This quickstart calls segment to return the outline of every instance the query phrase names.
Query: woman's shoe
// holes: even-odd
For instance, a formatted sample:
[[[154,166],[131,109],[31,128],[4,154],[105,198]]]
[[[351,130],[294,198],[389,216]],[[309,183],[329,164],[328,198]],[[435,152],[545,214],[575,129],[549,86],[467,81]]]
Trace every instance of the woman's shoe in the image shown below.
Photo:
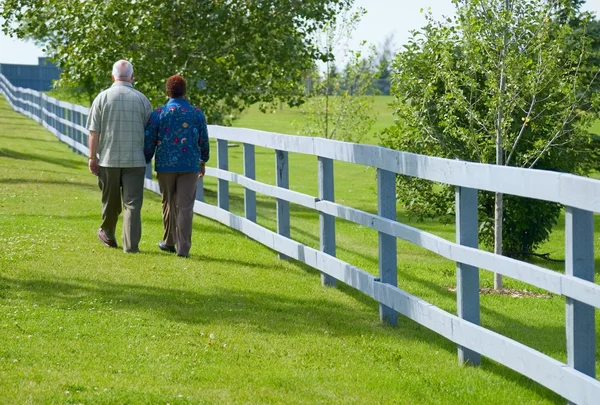
[[[161,240],[158,244],[159,250],[160,248],[163,252],[164,251],[171,253],[175,253],[176,251],[176,250],[175,246],[171,246],[167,245],[162,241]]]

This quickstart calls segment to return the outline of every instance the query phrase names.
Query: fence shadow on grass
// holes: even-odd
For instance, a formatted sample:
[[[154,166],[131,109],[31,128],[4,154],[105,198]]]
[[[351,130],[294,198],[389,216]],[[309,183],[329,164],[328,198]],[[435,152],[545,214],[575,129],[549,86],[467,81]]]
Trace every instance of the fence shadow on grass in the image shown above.
[[[485,305],[481,305],[481,312],[486,315],[488,319],[493,319],[497,325],[493,330],[518,341],[539,351],[555,358],[561,354],[566,355],[566,331],[564,326],[546,326],[542,327],[529,324],[521,319],[488,307]],[[451,291],[446,287],[429,280],[419,277],[413,273],[408,272],[401,269],[399,275],[399,280],[407,280],[431,291],[433,295],[445,298],[455,304],[457,299],[456,292]],[[527,300],[554,300],[561,299],[560,295],[549,298],[533,298],[533,297],[521,298]],[[516,300],[506,295],[500,296],[499,294],[498,299],[511,300]],[[456,312],[456,306],[454,309],[442,308],[450,312]],[[562,351],[559,347],[563,347]]]
[[[34,154],[20,152],[7,148],[0,148],[0,159],[1,157],[19,160],[24,160],[39,161],[55,165],[57,165],[73,169],[78,169],[86,166],[83,161],[71,160],[56,158]]]
[[[44,135],[44,139],[37,137],[24,136],[20,135],[15,136],[6,134],[2,134],[1,138],[13,139],[17,141],[33,142],[54,143],[58,145],[65,146],[58,139],[49,137]],[[4,125],[19,126],[29,126],[28,133],[33,129],[29,125],[21,124],[12,124],[14,123],[7,124],[0,119],[0,126]],[[47,136],[45,129],[41,128],[37,131]],[[37,128],[33,128],[34,132]]]
[[[4,179],[0,179],[0,184],[11,184],[15,185],[22,184],[36,184],[53,185],[64,186],[77,187],[92,190],[99,190],[98,186],[93,184],[78,182],[71,181],[43,180],[37,179],[15,178],[6,178]]]
[[[364,311],[358,312],[352,307],[325,299],[303,298],[292,298],[274,293],[251,291],[230,288],[224,285],[209,292],[202,292],[137,284],[120,284],[95,280],[49,280],[41,279],[19,280],[0,277],[0,299],[18,292],[20,300],[29,295],[36,304],[68,308],[72,311],[88,311],[85,301],[108,302],[113,310],[140,311],[161,315],[172,321],[193,325],[208,323],[218,323],[243,326],[261,334],[302,335],[318,334],[325,330],[333,336],[356,338],[363,336],[376,336],[383,337],[393,335],[401,346],[402,340],[424,342],[450,353],[456,352],[456,345],[431,331],[406,318],[401,318],[397,329],[383,326],[364,316]],[[547,400],[558,403],[562,401],[557,395],[523,376],[491,361],[485,360],[481,368],[536,392]],[[380,358],[384,361],[398,361],[393,351],[381,351]],[[372,302],[368,301],[368,311],[376,318],[377,313]],[[556,332],[537,328],[536,333],[544,334]],[[342,287],[343,291],[354,294],[349,287]],[[235,266],[244,265],[236,261]]]

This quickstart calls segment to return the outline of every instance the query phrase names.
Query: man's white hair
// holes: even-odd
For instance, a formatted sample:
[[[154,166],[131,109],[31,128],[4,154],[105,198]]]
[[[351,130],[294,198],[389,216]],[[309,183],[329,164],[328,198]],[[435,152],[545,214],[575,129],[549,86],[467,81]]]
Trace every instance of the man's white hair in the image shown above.
[[[112,73],[115,79],[123,79],[128,80],[132,78],[133,72],[133,66],[129,61],[125,60],[120,60],[115,62],[113,66]]]

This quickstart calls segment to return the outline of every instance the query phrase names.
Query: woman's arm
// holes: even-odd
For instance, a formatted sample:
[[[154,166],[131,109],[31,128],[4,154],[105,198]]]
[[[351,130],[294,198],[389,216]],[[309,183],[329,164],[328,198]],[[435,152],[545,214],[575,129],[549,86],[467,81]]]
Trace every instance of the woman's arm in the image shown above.
[[[206,121],[204,114],[200,110],[199,114],[200,114],[199,130],[199,134],[198,145],[200,149],[200,156],[201,162],[205,163],[209,160],[210,156],[210,147],[209,142],[208,131]]]

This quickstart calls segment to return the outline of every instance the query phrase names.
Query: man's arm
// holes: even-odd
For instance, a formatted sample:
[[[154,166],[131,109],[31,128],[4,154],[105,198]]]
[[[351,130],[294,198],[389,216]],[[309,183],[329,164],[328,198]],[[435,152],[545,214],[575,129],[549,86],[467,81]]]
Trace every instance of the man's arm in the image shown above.
[[[88,155],[89,162],[88,166],[91,173],[98,176],[98,164],[97,153],[99,137],[99,132],[95,131],[90,131],[88,139],[89,151],[89,157]]]
[[[86,126],[89,131],[88,144],[89,151],[88,154],[89,161],[88,166],[91,173],[98,176],[98,161],[97,156],[99,139],[101,128],[101,103],[100,99],[102,94],[96,97],[90,109]]]

